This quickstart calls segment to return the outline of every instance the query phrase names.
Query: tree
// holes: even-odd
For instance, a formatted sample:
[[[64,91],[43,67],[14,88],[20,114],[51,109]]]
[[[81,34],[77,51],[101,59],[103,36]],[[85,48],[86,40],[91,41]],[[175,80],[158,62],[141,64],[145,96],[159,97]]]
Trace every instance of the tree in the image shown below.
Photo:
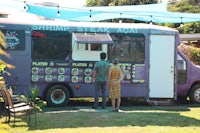
[[[151,4],[157,3],[158,0],[86,0],[86,6],[114,6],[131,5],[149,4]],[[200,4],[199,0],[182,0],[177,2],[176,2],[169,5],[168,7],[168,11],[173,12],[194,13],[200,13],[200,7],[197,5],[200,5]],[[171,24],[172,23],[164,24],[157,24],[160,25],[167,26],[169,27],[176,28],[178,29],[180,33],[200,33],[200,28],[199,30],[200,24],[199,22],[195,22],[197,23],[190,23],[184,24],[184,27],[180,27],[180,25],[179,23]],[[141,22],[141,21],[129,19],[120,19],[124,22],[129,23],[136,23]],[[117,19],[107,20],[104,21],[108,22],[106,21],[113,22],[119,22],[119,18],[115,18]]]
[[[137,5],[146,4],[150,4],[157,3],[157,0],[86,0],[86,6],[115,6],[130,5]]]
[[[157,3],[157,0],[86,0],[86,6],[117,6],[130,5],[134,5],[149,4]],[[140,23],[141,21],[129,19],[123,19],[121,18],[122,21],[126,23]],[[104,22],[119,22],[119,18],[116,18],[116,19],[101,21]]]
[[[194,1],[196,0],[183,0],[181,1],[176,3],[170,6],[168,9],[170,12],[176,12],[191,13],[200,13],[200,8],[198,5],[197,7],[198,0]],[[200,33],[200,23],[198,22],[194,22],[196,23],[190,23],[184,24],[184,27],[178,27],[181,25],[177,24],[171,24],[167,26],[171,27],[176,28],[178,29],[180,33]],[[193,4],[195,5],[192,5]]]
[[[200,3],[200,1],[198,0],[182,0],[181,2],[190,4],[194,6],[199,5]]]
[[[7,63],[0,58],[0,77],[0,81],[4,81],[4,78],[3,75],[6,74],[10,75],[10,73],[5,70],[7,68],[12,69],[16,67],[12,65],[8,63]],[[0,56],[1,58],[1,55],[8,57],[6,58],[11,58],[9,54],[3,50],[7,48],[5,41],[5,37],[3,33],[0,31]],[[5,83],[6,82],[4,82],[0,85],[1,88]]]
[[[175,3],[176,4],[170,6],[168,10],[172,12],[177,12],[192,13],[200,13],[200,7],[195,5],[195,6],[188,3],[182,2],[179,2]]]

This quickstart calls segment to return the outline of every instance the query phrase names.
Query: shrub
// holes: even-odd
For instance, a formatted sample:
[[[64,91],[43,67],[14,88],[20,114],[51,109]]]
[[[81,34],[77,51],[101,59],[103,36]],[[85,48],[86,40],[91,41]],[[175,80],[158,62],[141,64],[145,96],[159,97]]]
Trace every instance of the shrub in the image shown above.
[[[200,65],[200,48],[199,47],[195,47],[191,44],[182,44],[178,46],[178,49],[190,60],[193,64]]]
[[[191,57],[194,63],[198,65],[200,65],[200,48],[198,48],[192,47],[191,50]]]
[[[39,92],[39,88],[36,86],[32,88],[30,88],[30,94],[27,94],[22,96],[23,98],[30,106],[34,106],[37,110],[42,111],[42,108],[47,105],[46,101],[41,100],[38,96]]]

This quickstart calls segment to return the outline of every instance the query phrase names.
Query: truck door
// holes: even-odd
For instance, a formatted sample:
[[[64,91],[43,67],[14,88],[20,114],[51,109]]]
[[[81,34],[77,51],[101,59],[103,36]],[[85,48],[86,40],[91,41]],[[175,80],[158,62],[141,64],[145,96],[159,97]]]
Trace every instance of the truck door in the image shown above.
[[[149,78],[149,98],[173,98],[174,96],[174,81],[175,83],[174,74],[174,68],[175,48],[175,36],[173,35],[150,35],[150,59]]]

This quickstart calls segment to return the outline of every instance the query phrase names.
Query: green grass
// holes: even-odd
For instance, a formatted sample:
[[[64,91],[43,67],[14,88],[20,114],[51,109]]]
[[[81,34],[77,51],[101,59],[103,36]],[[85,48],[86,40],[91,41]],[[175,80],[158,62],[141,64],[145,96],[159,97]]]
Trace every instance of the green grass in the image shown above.
[[[200,104],[182,104],[184,105],[172,106],[151,106],[143,105],[127,106],[121,105],[122,112],[108,112],[111,108],[110,106],[105,110],[100,109],[96,110],[91,109],[91,106],[72,106],[57,108],[45,108],[43,112],[37,114],[37,128],[34,124],[34,117],[32,117],[31,121],[28,125],[24,117],[19,117],[16,123],[16,127],[13,128],[11,123],[10,125],[4,123],[5,117],[0,118],[0,133],[22,133],[26,132],[31,133],[67,133],[65,132],[74,133],[100,133],[104,132],[109,133],[167,133],[175,133],[179,132],[186,133],[198,133],[200,130]]]

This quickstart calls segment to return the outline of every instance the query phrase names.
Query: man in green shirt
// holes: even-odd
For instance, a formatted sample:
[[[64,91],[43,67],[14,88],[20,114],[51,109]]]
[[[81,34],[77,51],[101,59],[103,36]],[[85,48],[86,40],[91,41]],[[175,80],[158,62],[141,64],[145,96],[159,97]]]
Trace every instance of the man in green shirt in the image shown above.
[[[101,60],[99,62],[95,63],[94,70],[92,78],[92,83],[94,83],[94,90],[95,88],[94,93],[95,91],[94,98],[94,104],[92,108],[95,109],[98,107],[99,103],[99,93],[101,90],[102,96],[102,109],[105,109],[106,105],[106,100],[107,94],[106,96],[107,81],[109,68],[110,66],[108,62],[104,60],[106,59],[106,53],[102,52],[101,54],[100,52],[100,58]]]

